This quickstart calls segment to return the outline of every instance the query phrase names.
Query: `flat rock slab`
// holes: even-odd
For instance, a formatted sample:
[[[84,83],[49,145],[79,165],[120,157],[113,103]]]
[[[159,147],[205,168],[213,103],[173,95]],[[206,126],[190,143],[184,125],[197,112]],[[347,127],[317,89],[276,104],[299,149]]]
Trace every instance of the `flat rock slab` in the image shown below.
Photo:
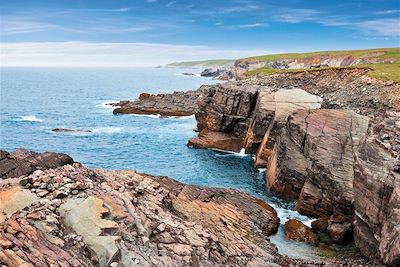
[[[0,191],[0,225],[4,223],[6,219],[16,212],[17,212],[30,205],[34,202],[38,200],[37,196],[29,190],[23,189],[18,186],[14,186],[3,191]]]

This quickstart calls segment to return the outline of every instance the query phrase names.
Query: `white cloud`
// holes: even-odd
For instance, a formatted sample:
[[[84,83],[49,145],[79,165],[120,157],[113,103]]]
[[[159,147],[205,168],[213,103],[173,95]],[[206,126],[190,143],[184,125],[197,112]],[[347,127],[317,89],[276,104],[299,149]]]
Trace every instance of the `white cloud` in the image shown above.
[[[161,65],[176,61],[197,60],[224,58],[239,58],[270,53],[268,51],[258,50],[239,50],[217,49],[206,46],[176,45],[169,44],[147,43],[99,43],[77,42],[48,42],[46,43],[3,43],[0,45],[1,55],[1,66],[26,66],[45,67],[49,66],[60,67],[119,67],[152,66]]]
[[[370,20],[357,23],[353,23],[354,26],[369,35],[388,36],[393,36],[400,37],[400,20],[398,19],[378,19],[376,20]]]

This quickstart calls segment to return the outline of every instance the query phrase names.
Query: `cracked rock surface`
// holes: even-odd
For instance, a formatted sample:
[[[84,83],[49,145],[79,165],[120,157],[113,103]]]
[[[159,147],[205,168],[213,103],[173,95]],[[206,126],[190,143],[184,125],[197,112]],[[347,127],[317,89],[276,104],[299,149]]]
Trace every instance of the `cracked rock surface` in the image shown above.
[[[269,242],[268,236],[276,232],[279,224],[279,219],[274,209],[264,202],[235,190],[206,188],[186,185],[165,177],[157,177],[126,171],[91,170],[78,163],[52,169],[38,170],[27,176],[4,179],[0,181],[0,211],[4,219],[0,222],[0,265],[11,266],[276,266],[287,265],[290,260],[279,255],[275,246]],[[21,202],[13,207],[8,206],[17,199]]]

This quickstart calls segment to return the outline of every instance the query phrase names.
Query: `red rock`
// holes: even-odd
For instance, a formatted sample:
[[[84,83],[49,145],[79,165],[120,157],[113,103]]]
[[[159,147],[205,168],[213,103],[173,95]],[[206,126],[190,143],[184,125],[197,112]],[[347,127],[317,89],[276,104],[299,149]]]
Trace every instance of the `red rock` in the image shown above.
[[[377,261],[381,261],[390,266],[398,266],[400,263],[400,230],[398,226],[400,225],[400,213],[397,211],[400,206],[400,174],[398,168],[399,161],[394,158],[390,152],[378,145],[372,137],[363,142],[356,154],[354,181],[354,199],[355,211],[354,236],[355,243],[365,257]]]
[[[293,240],[302,241],[306,242],[312,245],[317,245],[319,242],[319,238],[310,228],[305,225],[300,221],[299,220],[291,219],[286,222],[284,227],[285,231],[285,234],[286,238]]]

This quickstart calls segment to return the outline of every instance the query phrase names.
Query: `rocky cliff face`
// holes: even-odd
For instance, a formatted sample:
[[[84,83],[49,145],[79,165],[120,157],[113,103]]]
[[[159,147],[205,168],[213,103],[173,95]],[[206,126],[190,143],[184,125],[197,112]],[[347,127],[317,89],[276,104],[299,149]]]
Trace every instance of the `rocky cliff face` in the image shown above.
[[[380,139],[383,134],[388,135],[387,139],[399,138],[400,125],[397,125],[400,113],[392,112],[388,112],[385,117],[385,121],[390,121],[397,122],[397,124],[388,124],[384,122],[373,126],[371,135],[362,142],[359,149],[356,153],[355,164],[354,187],[355,224],[354,237],[357,246],[365,256],[377,260],[381,260],[385,263],[391,266],[398,266],[400,262],[400,214],[399,210],[400,204],[400,160],[396,151],[394,151]],[[381,131],[385,132],[382,134],[378,133]],[[393,157],[394,153],[397,157]]]
[[[297,208],[300,213],[317,217],[326,224],[319,230],[327,233],[333,242],[339,243],[344,242],[350,238],[353,230],[356,244],[364,255],[372,260],[394,266],[399,265],[399,218],[398,214],[399,188],[398,178],[399,168],[400,127],[399,102],[399,84],[390,84],[364,76],[364,70],[320,70],[322,71],[271,75],[264,78],[257,78],[203,88],[205,94],[200,97],[199,112],[196,116],[200,135],[188,142],[194,147],[217,148],[238,151],[242,148],[255,155],[255,163],[257,167],[267,167],[266,179],[269,190],[284,198],[297,199]],[[321,99],[309,93],[319,94],[323,98],[322,107],[332,109],[319,109]],[[304,90],[297,89],[300,85]]]

